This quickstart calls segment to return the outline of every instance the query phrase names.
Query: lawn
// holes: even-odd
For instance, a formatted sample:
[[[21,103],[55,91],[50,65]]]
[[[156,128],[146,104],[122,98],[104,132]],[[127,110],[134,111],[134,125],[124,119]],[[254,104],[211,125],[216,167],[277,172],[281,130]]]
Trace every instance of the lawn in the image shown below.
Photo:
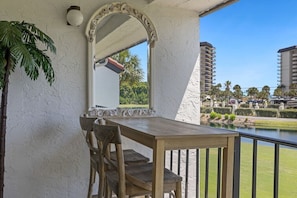
[[[255,123],[255,127],[260,128],[262,127],[265,128],[269,127],[274,128],[287,129],[291,129],[296,130],[297,126],[297,120],[295,119],[294,121],[290,121],[274,120],[256,120]]]
[[[122,104],[118,106],[121,108],[149,108],[149,105],[147,104],[143,105],[137,104]]]
[[[279,184],[279,198],[286,198],[297,197],[297,150],[285,148],[280,148],[280,161]],[[258,145],[258,153],[257,176],[257,180],[256,184],[257,188],[257,197],[264,198],[269,198],[273,197],[273,185],[274,177],[273,179],[274,161],[274,147],[269,145]],[[250,198],[252,190],[252,144],[243,142],[241,149],[241,163],[240,186],[240,198]],[[208,197],[216,197],[216,190],[217,160],[217,149],[210,149],[210,161],[209,192]],[[204,162],[205,156],[205,152],[201,150],[201,176],[202,174],[201,183],[201,197],[204,197],[204,179],[205,167]]]

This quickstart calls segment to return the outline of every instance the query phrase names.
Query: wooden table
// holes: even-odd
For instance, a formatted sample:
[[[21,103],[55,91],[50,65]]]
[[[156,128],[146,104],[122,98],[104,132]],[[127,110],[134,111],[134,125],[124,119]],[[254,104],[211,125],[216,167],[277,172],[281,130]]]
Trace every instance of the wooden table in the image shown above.
[[[165,150],[185,149],[208,148],[223,148],[223,153],[222,198],[228,198],[232,197],[233,183],[233,172],[234,150],[234,140],[235,136],[238,136],[238,133],[232,131],[191,124],[163,118],[159,117],[131,117],[127,118],[123,117],[119,118],[106,118],[107,124],[116,124],[120,126],[122,135],[153,149],[153,162],[154,166],[153,177],[153,191],[152,198],[159,198],[163,197],[163,188],[164,166]]]

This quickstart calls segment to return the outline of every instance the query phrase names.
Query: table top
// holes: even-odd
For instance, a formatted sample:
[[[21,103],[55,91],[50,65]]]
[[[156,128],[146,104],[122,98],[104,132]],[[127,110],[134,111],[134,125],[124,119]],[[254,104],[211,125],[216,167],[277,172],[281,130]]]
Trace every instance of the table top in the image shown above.
[[[145,137],[146,136],[151,139],[173,139],[186,137],[189,138],[193,137],[197,138],[198,137],[202,138],[204,137],[208,138],[215,137],[231,137],[238,136],[238,132],[233,131],[225,129],[215,128],[193,124],[188,123],[164,118],[160,117],[111,117],[106,120],[112,123],[122,125],[120,126],[127,128],[131,131],[136,131],[141,134]]]

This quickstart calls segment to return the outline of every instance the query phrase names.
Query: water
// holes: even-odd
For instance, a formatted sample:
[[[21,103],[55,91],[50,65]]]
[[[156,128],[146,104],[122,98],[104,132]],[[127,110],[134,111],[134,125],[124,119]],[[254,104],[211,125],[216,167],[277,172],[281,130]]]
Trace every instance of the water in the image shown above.
[[[278,139],[287,140],[292,142],[296,142],[297,144],[297,130],[290,130],[276,129],[272,129],[254,128],[236,128],[236,131],[248,133],[254,134],[266,137],[269,137]]]
[[[221,127],[224,128],[228,128],[228,129],[246,133],[259,135],[261,136],[274,138],[283,140],[287,140],[292,142],[296,142],[297,144],[297,129],[295,130],[287,130],[281,129],[259,128],[249,128],[239,127],[229,126],[227,127]],[[212,127],[219,127],[216,125],[209,125]]]

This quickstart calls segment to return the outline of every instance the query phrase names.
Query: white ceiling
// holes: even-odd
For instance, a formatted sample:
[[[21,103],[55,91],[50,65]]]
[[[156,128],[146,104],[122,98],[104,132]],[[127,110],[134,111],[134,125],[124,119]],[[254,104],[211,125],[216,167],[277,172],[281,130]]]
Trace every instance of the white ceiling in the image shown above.
[[[234,2],[238,0],[152,0],[151,3],[159,4],[164,6],[175,7],[192,10],[197,11],[198,15],[199,14],[217,7],[224,6],[225,4],[229,4]]]

